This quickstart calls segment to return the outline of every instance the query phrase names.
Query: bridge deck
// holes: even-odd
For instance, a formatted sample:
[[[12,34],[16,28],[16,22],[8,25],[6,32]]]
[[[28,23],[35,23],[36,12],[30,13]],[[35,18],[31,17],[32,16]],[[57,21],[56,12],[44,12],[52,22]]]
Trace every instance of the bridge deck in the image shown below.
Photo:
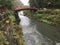
[[[24,7],[22,8],[16,8],[15,11],[27,10],[37,10],[37,8],[29,7]]]

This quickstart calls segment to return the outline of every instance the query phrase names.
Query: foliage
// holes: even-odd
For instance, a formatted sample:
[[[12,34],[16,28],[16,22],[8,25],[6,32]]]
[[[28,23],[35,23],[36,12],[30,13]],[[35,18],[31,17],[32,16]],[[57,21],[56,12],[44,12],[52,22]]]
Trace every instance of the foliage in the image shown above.
[[[53,10],[40,10],[33,15],[33,19],[38,20],[36,21],[41,21],[51,25],[58,26],[56,25],[60,25],[60,10],[58,9],[54,9],[56,10],[51,11]]]
[[[24,5],[18,0],[0,0],[0,8],[4,7],[5,8],[11,9],[14,8],[18,8]]]
[[[12,6],[11,0],[0,0],[0,7],[6,7],[10,9]]]
[[[2,15],[2,13],[0,14],[0,17],[4,17],[5,16],[5,18],[1,18],[1,20],[0,20],[0,45],[24,45],[23,34],[21,27],[15,23],[15,17],[13,16],[13,13],[10,12],[10,10],[9,11],[7,11],[7,13],[6,12],[5,13],[3,13],[4,15]],[[5,13],[6,13],[6,14]],[[2,15],[2,16],[1,15]],[[7,16],[6,15],[7,15]]]
[[[19,1],[17,2],[15,1],[17,0],[0,0],[0,45],[24,45],[23,34],[22,30],[19,24],[18,26],[16,23],[16,20],[14,16],[14,12],[10,9],[12,9],[13,6],[13,8],[17,7],[17,4],[20,8],[21,4]],[[20,4],[20,6],[18,5]],[[19,2],[19,4],[18,3]]]
[[[19,8],[23,6],[23,5],[20,0],[11,0],[12,4],[13,4],[13,8]]]
[[[29,1],[30,5],[30,6],[40,8],[60,8],[60,0],[31,0]]]
[[[25,12],[26,16],[27,16],[35,20],[40,22],[44,22],[48,24],[56,26],[60,26],[60,9],[48,9],[44,10],[39,10],[36,12],[35,13],[28,11],[28,13]]]

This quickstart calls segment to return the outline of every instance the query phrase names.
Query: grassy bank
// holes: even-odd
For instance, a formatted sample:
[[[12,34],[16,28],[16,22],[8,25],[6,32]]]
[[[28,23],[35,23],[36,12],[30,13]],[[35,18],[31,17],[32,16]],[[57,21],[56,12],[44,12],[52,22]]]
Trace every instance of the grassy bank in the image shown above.
[[[60,26],[60,9],[47,9],[45,10],[39,10],[34,14],[33,14],[32,18],[35,20],[44,22],[48,24],[56,26]]]

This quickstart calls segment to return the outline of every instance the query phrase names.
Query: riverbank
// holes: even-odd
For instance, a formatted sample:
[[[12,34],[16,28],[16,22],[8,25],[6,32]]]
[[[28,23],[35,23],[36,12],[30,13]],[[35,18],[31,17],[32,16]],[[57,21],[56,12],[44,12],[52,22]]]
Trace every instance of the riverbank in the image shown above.
[[[34,20],[32,23],[36,23],[37,27],[37,30],[42,34],[45,36],[46,36],[55,42],[60,42],[60,35],[59,37],[60,33],[60,9],[52,9],[54,10],[50,9],[46,9],[44,10],[37,10],[39,11],[32,13],[34,12],[30,12],[30,16],[29,13],[27,16],[33,20]],[[34,22],[34,21],[35,21],[36,22]]]
[[[16,24],[16,20],[13,14],[14,14],[12,10],[9,10],[5,12],[0,12],[0,18],[1,16],[0,21],[0,45],[24,45],[23,34],[22,29],[20,25]]]

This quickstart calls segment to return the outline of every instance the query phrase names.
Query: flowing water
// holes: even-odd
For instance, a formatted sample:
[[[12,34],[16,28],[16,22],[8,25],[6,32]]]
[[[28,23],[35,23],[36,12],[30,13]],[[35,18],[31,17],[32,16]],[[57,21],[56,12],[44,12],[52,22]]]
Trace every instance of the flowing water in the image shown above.
[[[37,31],[36,26],[37,25],[34,25],[30,24],[34,22],[31,22],[31,18],[30,20],[27,16],[24,16],[23,11],[19,11],[21,12],[18,12],[19,17],[21,21],[20,20],[20,24],[22,27],[23,33],[24,35],[25,45],[53,45],[51,40],[48,38],[44,36],[40,33]]]

